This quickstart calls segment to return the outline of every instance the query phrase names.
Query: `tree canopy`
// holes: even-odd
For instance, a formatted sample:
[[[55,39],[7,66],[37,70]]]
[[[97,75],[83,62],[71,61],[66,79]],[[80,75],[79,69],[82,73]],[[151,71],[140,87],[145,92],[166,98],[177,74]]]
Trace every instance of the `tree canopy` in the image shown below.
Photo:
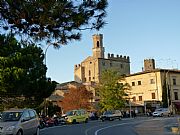
[[[43,62],[44,58],[44,55],[42,49],[32,44],[19,43],[12,35],[7,35],[9,36],[0,36],[0,98],[1,102],[5,103],[10,104],[9,101],[10,102],[14,104],[18,103],[16,102],[11,101],[16,98],[23,99],[19,105],[21,106],[25,105],[30,106],[35,106],[41,103],[43,99],[48,97],[54,90],[56,85],[56,83],[46,79],[46,71],[47,69]]]
[[[73,88],[75,87],[70,88],[68,93],[65,93],[64,97],[62,101],[62,107],[65,112],[70,110],[77,109],[90,109],[91,104],[90,103],[90,99],[92,99],[92,93],[90,91],[86,90],[85,86],[80,86],[82,87]]]
[[[44,41],[48,43],[52,43],[57,49],[60,45],[65,44],[72,40],[80,40],[82,30],[88,30],[86,29],[94,30],[98,30],[104,26],[105,24],[104,18],[106,15],[107,0],[0,0],[0,26],[7,32],[11,32],[11,33],[19,35],[27,40]]]
[[[96,90],[100,98],[99,104],[102,111],[108,110],[119,109],[120,109],[125,106],[125,102],[126,102],[125,96],[127,96],[126,91],[127,91],[131,88],[130,87],[127,83],[121,83],[119,82],[123,80],[123,77],[118,74],[118,72],[111,70],[107,70],[103,71],[101,76],[100,83],[97,85]]]

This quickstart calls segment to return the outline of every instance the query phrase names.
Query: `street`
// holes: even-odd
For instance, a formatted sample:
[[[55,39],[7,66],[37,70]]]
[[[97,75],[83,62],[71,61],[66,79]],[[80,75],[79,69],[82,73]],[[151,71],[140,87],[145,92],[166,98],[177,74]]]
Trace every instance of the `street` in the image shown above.
[[[172,135],[172,134],[168,128],[172,123],[176,123],[177,122],[177,118],[175,117],[158,118],[146,117],[139,117],[141,118],[128,119],[130,118],[123,119],[119,121],[120,120],[108,121],[102,122],[98,120],[99,121],[89,121],[88,123],[84,123],[69,125],[63,125],[47,128],[41,130],[40,135]]]

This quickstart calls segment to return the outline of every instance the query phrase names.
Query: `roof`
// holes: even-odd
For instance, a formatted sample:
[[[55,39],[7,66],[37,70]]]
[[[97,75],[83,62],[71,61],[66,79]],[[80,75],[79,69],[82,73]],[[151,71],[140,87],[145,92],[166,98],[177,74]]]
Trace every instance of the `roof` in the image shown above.
[[[71,84],[78,85],[82,84],[75,81],[68,81],[70,82],[60,83],[62,84],[57,84],[55,89],[57,90],[62,89],[60,90],[65,89],[66,90],[68,85]]]
[[[167,73],[165,72],[174,73],[180,73],[180,70],[174,69],[155,69],[153,70],[149,70],[135,73],[128,75],[126,77],[138,75],[150,73],[155,72],[163,72]]]
[[[63,97],[59,95],[52,95],[47,99],[53,101],[58,101],[63,99]]]
[[[83,63],[87,61],[91,61],[92,59],[96,59],[91,56],[89,56],[80,63]]]

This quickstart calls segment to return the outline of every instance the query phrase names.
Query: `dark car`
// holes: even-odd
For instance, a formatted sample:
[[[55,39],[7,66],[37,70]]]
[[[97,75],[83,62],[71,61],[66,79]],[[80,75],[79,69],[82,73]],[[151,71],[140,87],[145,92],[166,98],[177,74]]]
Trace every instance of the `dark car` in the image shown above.
[[[117,119],[121,120],[122,118],[122,114],[120,110],[108,110],[110,111],[106,111],[103,113],[104,114],[100,116],[100,118],[102,121],[109,120],[111,121]]]

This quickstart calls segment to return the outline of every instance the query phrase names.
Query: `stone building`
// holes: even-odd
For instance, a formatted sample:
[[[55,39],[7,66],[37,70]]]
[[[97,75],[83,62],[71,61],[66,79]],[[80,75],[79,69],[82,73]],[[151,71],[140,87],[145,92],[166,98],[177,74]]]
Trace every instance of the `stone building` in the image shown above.
[[[163,95],[163,91],[167,93],[167,97],[165,97],[167,100],[169,109],[175,113],[180,111],[180,70],[168,69],[156,69],[155,67],[155,63],[154,59],[149,59],[145,60],[144,61],[144,71],[128,75],[125,79],[125,82],[130,84],[131,88],[131,90],[129,94],[131,102],[137,106],[141,107],[141,110],[138,111],[148,112],[146,111],[150,109],[152,111],[156,108],[161,107],[162,105]]]
[[[118,72],[123,75],[123,74],[126,75],[130,74],[130,60],[129,56],[116,55],[116,56],[113,54],[109,54],[108,52],[108,56],[109,57],[105,58],[104,53],[105,53],[105,49],[103,45],[103,35],[101,34],[96,34],[98,35],[93,35],[93,46],[92,51],[93,55],[88,57],[83,61],[82,60],[81,64],[75,65],[74,70],[74,79],[76,82],[83,83],[90,83],[95,82],[93,83],[98,83],[103,70],[110,69],[112,69]]]

